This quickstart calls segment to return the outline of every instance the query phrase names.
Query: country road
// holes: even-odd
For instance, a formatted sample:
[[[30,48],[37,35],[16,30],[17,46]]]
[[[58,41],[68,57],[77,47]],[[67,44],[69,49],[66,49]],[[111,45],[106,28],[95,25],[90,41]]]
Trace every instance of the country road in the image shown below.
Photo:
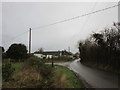
[[[72,62],[68,65],[69,68],[78,74],[78,76],[82,78],[85,82],[89,84],[94,88],[119,88],[118,81],[118,75],[113,73],[106,72],[99,70],[87,67],[88,66],[83,65],[78,61],[80,60],[76,60]]]
[[[71,62],[55,63],[54,64],[68,67],[69,69],[76,73],[79,78],[80,76],[80,78],[83,82],[87,88],[120,88],[120,84],[118,80],[118,75],[113,73],[101,71],[101,70],[91,68],[84,65],[80,63],[79,59]],[[48,63],[46,64],[50,64],[52,63]]]

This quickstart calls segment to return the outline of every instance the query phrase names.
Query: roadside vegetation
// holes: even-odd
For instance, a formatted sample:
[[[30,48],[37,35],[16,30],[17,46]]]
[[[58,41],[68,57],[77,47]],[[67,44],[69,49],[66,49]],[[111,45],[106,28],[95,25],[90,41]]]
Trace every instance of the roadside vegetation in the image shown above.
[[[63,62],[70,62],[76,60],[72,58],[65,58],[67,59],[61,58],[63,59],[45,59],[43,60],[47,63],[51,63],[53,61],[55,63],[60,62],[58,63]]]
[[[85,87],[82,82],[77,78],[79,77],[75,77],[77,76],[71,71],[67,68],[65,67],[56,65],[53,71],[54,74],[52,78],[53,81],[52,86],[56,88],[62,88],[60,87],[65,88],[85,88]]]
[[[30,57],[30,58],[23,62],[7,62],[3,64],[6,65],[4,69],[3,67],[3,88],[84,88],[84,86],[81,82],[75,75],[74,73],[67,68],[65,67],[55,65],[53,68],[51,65],[47,65],[40,59],[36,57]],[[7,75],[7,77],[4,77],[4,75]]]
[[[12,44],[6,52],[3,51],[2,56],[3,54],[2,72],[2,87],[5,88],[84,88],[84,86],[81,82],[75,75],[74,73],[67,68],[66,67],[58,66],[54,65],[54,66],[46,64],[46,60],[38,58],[38,57],[31,55],[33,54],[29,55],[27,53],[26,46],[22,44]],[[68,61],[72,61],[67,58],[66,60]],[[62,60],[58,59],[61,61],[65,61],[62,59]],[[24,56],[23,53],[22,52],[24,52]],[[56,61],[58,60],[53,60]],[[21,56],[22,54],[23,56]]]
[[[81,41],[79,44],[79,49],[80,53],[81,63],[85,64],[85,65],[89,66],[103,70],[117,73],[120,73],[120,69],[119,65],[120,61],[120,34],[119,30],[120,23],[114,23],[113,27],[107,28],[104,30],[98,33],[95,33],[91,34],[91,36],[87,39],[85,41]]]
[[[24,67],[24,62],[14,62],[16,63],[12,62],[11,64],[14,69],[15,67],[15,73],[14,71],[15,74],[19,72],[21,69],[22,71],[23,65]]]
[[[25,60],[27,61],[21,62],[9,62],[10,67],[9,65],[9,67],[7,66],[6,65],[7,69],[5,69],[8,71],[5,71],[4,67],[3,69],[3,88],[38,88],[43,87],[43,83],[44,79],[48,78],[50,76],[51,70],[52,68],[50,66],[46,65],[45,64],[44,62],[39,59],[40,58],[34,57],[33,56],[27,59]],[[6,81],[4,77],[4,73],[5,74],[8,73],[7,75],[9,76],[10,75],[9,79]],[[7,68],[10,68],[11,67],[13,69],[11,70]],[[10,73],[7,72],[11,72],[11,76]],[[5,65],[7,64],[6,62]]]

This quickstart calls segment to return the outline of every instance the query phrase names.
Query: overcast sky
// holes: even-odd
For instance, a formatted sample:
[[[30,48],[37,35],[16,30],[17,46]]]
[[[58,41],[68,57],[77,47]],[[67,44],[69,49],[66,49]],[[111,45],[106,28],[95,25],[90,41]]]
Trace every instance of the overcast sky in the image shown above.
[[[29,28],[32,28],[32,52],[36,51],[37,50],[42,47],[45,51],[54,50],[64,50],[64,49],[68,50],[69,45],[72,52],[76,52],[78,51],[77,46],[78,41],[86,39],[92,32],[97,32],[102,30],[106,27],[110,27],[111,26],[113,22],[117,22],[118,20],[118,7],[113,8],[105,11],[100,12],[87,16],[76,19],[66,22],[58,24],[49,27],[43,28],[41,28],[33,29],[40,26],[49,24],[66,19],[85,14],[91,12],[108,7],[118,4],[117,2],[74,2],[46,2],[20,2],[3,2],[2,5],[2,45],[6,48],[4,49],[8,49],[9,46],[14,43],[22,43],[26,45],[28,48],[28,32]],[[20,37],[16,37],[17,36],[18,36]],[[14,39],[15,36],[16,38]]]

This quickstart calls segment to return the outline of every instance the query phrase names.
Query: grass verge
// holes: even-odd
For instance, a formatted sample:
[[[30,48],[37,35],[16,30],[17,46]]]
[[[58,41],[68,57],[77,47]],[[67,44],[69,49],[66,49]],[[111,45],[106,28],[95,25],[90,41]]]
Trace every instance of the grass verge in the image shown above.
[[[60,62],[58,63],[65,62],[69,62],[74,61],[74,59],[62,60],[56,60],[58,59],[55,60],[54,58],[53,62],[55,63]],[[52,59],[45,59],[45,61],[44,59],[45,63],[51,63],[52,61]]]
[[[52,68],[51,65],[46,65],[40,61],[40,60],[36,58],[31,58],[33,59],[29,59],[27,63],[27,61],[25,62],[15,62],[17,63],[10,62],[12,63],[12,67],[16,68],[15,69],[15,72],[11,79],[7,82],[3,82],[3,88],[84,88],[84,85],[82,83],[72,71],[65,67],[56,65]]]
[[[17,63],[12,63],[12,67],[16,69],[15,70],[14,74],[16,74],[23,68],[24,62],[15,62]]]
[[[14,78],[8,82],[3,82],[3,86],[1,87],[6,88],[35,88],[40,87],[42,78],[38,72],[33,68],[25,68],[27,69],[23,69],[23,70],[19,72],[11,78]]]
[[[56,65],[53,71],[54,72],[54,76],[52,77],[53,83],[52,82],[53,87],[58,88],[85,88],[85,87],[82,82],[77,78],[79,77],[76,77],[74,73],[72,71],[65,67]]]

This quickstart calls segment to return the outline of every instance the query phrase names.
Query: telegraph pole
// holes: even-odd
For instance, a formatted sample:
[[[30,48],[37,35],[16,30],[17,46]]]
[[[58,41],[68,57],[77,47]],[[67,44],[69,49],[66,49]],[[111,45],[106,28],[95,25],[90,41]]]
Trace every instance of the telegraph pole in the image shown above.
[[[31,52],[31,28],[29,28],[29,55]]]
[[[68,52],[70,52],[70,45],[68,48]]]

